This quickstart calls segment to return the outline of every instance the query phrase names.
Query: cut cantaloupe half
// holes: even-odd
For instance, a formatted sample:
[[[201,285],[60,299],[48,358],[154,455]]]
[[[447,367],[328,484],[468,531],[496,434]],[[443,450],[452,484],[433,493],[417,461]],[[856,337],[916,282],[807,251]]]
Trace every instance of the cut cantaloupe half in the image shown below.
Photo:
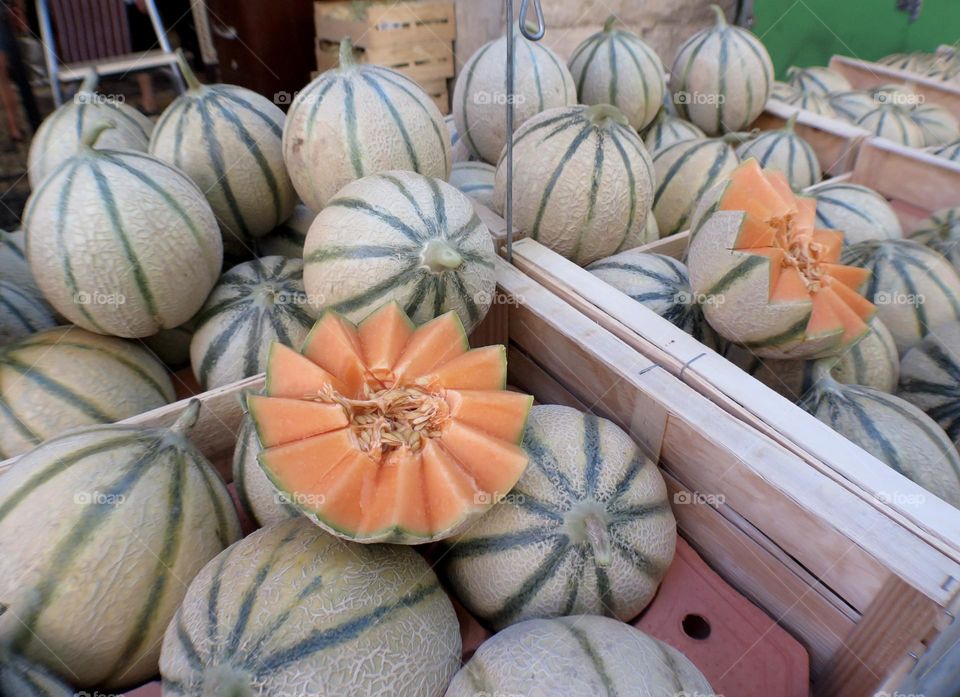
[[[384,306],[356,327],[336,313],[326,313],[316,324],[300,352],[278,345],[272,346],[267,368],[266,395],[248,397],[248,407],[263,448],[258,460],[269,478],[289,502],[331,533],[357,541],[414,544],[448,537],[511,490],[527,465],[528,456],[519,446],[533,398],[505,389],[506,355],[502,345],[471,349],[455,311],[416,327],[396,303]]]
[[[802,355],[805,341],[820,355],[839,352],[870,332],[868,323],[877,309],[857,291],[870,275],[868,271],[839,264],[843,243],[843,232],[816,228],[816,199],[793,194],[782,172],[762,169],[755,159],[748,159],[732,172],[716,204],[716,211],[735,211],[744,213],[733,251],[768,258],[769,273],[768,305],[809,303],[811,308],[805,330],[797,336],[785,337],[789,344],[788,350],[796,356]],[[778,346],[763,347],[775,352]]]

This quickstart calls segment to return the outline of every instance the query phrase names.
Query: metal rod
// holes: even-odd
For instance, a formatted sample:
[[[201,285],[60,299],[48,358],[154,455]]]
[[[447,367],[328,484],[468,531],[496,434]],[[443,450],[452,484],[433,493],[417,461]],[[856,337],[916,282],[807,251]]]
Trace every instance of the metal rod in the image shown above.
[[[530,0],[521,0],[519,20],[520,30],[524,37],[531,41],[538,41],[543,38],[545,31],[545,22],[541,2],[540,0],[533,0],[535,10],[536,22],[536,31],[530,31],[527,25],[527,16],[529,12],[529,4]]]

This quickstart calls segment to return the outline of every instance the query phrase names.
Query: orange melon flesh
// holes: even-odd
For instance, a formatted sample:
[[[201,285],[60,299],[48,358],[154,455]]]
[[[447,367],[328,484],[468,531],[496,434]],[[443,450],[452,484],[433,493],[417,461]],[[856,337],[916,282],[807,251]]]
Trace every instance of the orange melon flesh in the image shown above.
[[[340,316],[332,312],[327,312],[318,321],[305,340],[301,352],[310,360],[339,379],[350,394],[358,394],[367,376],[358,336],[355,328]]]
[[[513,487],[528,462],[527,454],[519,447],[532,397],[504,390],[506,374],[505,348],[500,345],[471,350],[457,315],[452,311],[416,329],[396,303],[379,309],[357,328],[335,313],[327,313],[316,323],[300,353],[281,347],[272,351],[266,380],[284,396],[250,397],[250,413],[264,448],[259,461],[270,479],[294,504],[322,526],[338,535],[365,542],[387,541],[416,544],[455,533],[452,528],[485,510]]]
[[[741,164],[733,173],[720,199],[720,209],[746,212],[735,249],[744,253],[766,256],[770,261],[769,303],[793,303],[812,300],[812,310],[805,334],[809,339],[841,334],[840,347],[860,337],[867,328],[865,324],[875,313],[875,307],[857,292],[869,275],[868,271],[838,264],[843,248],[843,232],[816,228],[816,199],[794,194],[782,172],[761,169],[755,160],[750,159]]]
[[[449,313],[428,322],[416,330],[399,358],[393,367],[393,371],[399,378],[414,379],[451,360],[467,352],[469,347],[464,329],[456,313]]]
[[[397,361],[414,332],[415,327],[396,302],[386,305],[363,321],[357,329],[367,368],[376,373],[389,370]]]
[[[346,389],[339,380],[307,358],[291,348],[277,342],[273,342],[268,355],[266,391],[270,396],[300,399],[317,394],[328,386],[341,393]]]
[[[249,411],[257,427],[261,444],[266,448],[319,435],[348,425],[346,414],[340,405],[323,403],[299,399],[256,396],[249,396],[247,400]]]
[[[502,440],[518,443],[522,438],[526,417],[532,404],[532,399],[529,395],[506,391],[501,392],[464,390],[460,391],[448,390],[445,396],[450,408],[451,418]]]
[[[504,496],[513,486],[528,463],[528,455],[517,445],[493,438],[483,432],[453,420],[440,438],[440,445],[472,475],[481,490]]]
[[[450,360],[423,374],[417,380],[417,384],[434,384],[441,388],[472,390],[502,390],[506,387],[507,367],[505,347],[498,345],[477,348]]]

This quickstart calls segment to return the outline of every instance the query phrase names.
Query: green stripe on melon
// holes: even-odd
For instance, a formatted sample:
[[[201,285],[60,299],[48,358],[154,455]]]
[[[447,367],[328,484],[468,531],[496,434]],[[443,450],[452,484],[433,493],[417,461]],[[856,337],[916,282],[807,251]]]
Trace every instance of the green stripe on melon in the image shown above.
[[[654,241],[645,237],[654,181],[653,165],[640,138],[617,108],[608,105],[566,107],[548,110],[527,121],[515,134],[513,208],[515,225],[532,238],[578,264],[585,265],[620,251]],[[506,201],[506,161],[503,157],[498,165],[494,197],[497,202]]]
[[[854,122],[856,126],[863,128],[878,137],[884,138],[893,142],[912,147],[922,147],[924,143],[924,134],[920,127],[911,119],[910,112],[898,106],[890,104],[882,104],[882,105],[864,114]]]
[[[197,312],[219,275],[224,250],[216,220],[204,195],[184,173],[151,156],[129,151],[95,150],[91,147],[106,124],[101,124],[87,132],[82,150],[47,178],[27,202],[24,218],[31,269],[49,303],[69,321],[93,332],[126,337],[143,337],[184,323]]]
[[[495,164],[500,157],[507,139],[505,104],[507,99],[506,80],[506,36],[483,45],[469,58],[458,74],[452,99],[453,112],[457,131],[471,153],[486,162]],[[514,37],[515,65],[515,103],[514,132],[532,117],[548,109],[573,105],[577,102],[576,87],[568,69],[552,50],[540,43],[530,41],[515,32]]]
[[[796,113],[788,119],[783,129],[764,132],[736,148],[736,154],[741,161],[753,157],[758,160],[761,167],[780,171],[784,173],[794,191],[799,191],[821,181],[821,167],[814,150],[806,141],[795,133]]]
[[[469,333],[482,319],[491,305],[495,285],[493,241],[487,228],[476,215],[471,199],[445,182],[410,172],[389,172],[371,176],[349,184],[333,198],[311,225],[304,250],[304,280],[309,308],[314,315],[331,308],[356,323],[387,302],[397,301],[414,322],[419,324],[454,309]]]
[[[460,162],[454,164],[449,179],[449,183],[478,202],[495,210],[502,209],[502,204],[494,200],[494,184],[496,171],[495,167],[483,162]]]
[[[921,243],[942,254],[960,274],[960,207],[942,209],[920,222],[909,236],[913,240]]]
[[[253,91],[233,85],[220,84],[207,86],[200,84],[181,54],[180,65],[189,86],[188,91],[176,99],[162,114],[151,137],[149,153],[183,170],[203,191],[220,225],[225,247],[231,254],[251,256],[253,250],[253,239],[265,235],[289,217],[296,202],[296,196],[284,164],[281,140],[285,114],[274,103]]]
[[[818,66],[803,68],[792,66],[787,70],[790,84],[804,92],[813,93],[826,97],[832,93],[852,90],[852,86],[845,76],[829,68]]]
[[[283,135],[284,160],[294,185],[303,202],[314,211],[321,211],[335,194],[350,182],[368,175],[391,170],[407,170],[446,180],[450,171],[450,141],[441,114],[432,100],[416,82],[396,71],[380,66],[354,63],[351,41],[346,38],[341,46],[341,64],[338,69],[326,71],[299,92],[288,113]]]
[[[808,193],[817,200],[817,226],[824,228],[843,231],[846,245],[872,240],[899,239],[903,237],[903,231],[898,217],[886,199],[873,190],[861,185],[843,182],[834,183],[826,182]]]
[[[257,240],[258,257],[272,256],[282,256],[294,259],[302,259],[305,240],[309,228],[316,216],[314,212],[302,203],[296,206],[291,216],[269,234]]]
[[[576,85],[580,103],[585,105],[610,104],[618,108],[627,118],[633,128],[639,131],[645,128],[658,113],[666,90],[664,68],[657,54],[633,32],[614,28],[616,17],[611,15],[601,31],[589,37],[575,49],[569,61],[570,71]]]
[[[722,139],[698,139],[677,142],[656,152],[653,157],[656,187],[653,208],[661,235],[665,237],[683,231],[689,227],[694,210],[702,196],[734,170],[739,161],[733,148]]]
[[[0,694],[6,695],[10,697],[77,697],[77,692],[51,672],[3,648],[0,652]]]
[[[587,613],[608,614],[626,621],[633,618],[650,602],[673,557],[676,538],[675,523],[661,474],[624,431],[609,421],[563,406],[536,406],[532,408],[522,444],[531,457],[529,465],[512,491],[464,533],[452,539],[446,558],[445,572],[459,600],[479,618],[497,629],[528,618]]]
[[[839,116],[832,106],[828,98],[812,92],[801,92],[791,97],[787,97],[783,100],[788,104],[812,113],[832,118]]]
[[[32,275],[26,255],[26,240],[24,230],[9,232],[0,229],[0,279],[11,283],[30,293],[37,295],[42,294]]]
[[[802,92],[798,88],[788,83],[779,81],[774,81],[772,86],[770,98],[779,100],[780,101],[788,101],[798,96]]]
[[[596,262],[587,267],[588,271],[672,323],[706,345],[717,348],[720,340],[707,323],[690,287],[688,272],[684,264],[668,256],[642,252],[638,250],[630,250]]]
[[[921,409],[938,423],[960,449],[960,324],[954,323],[940,326],[921,342],[905,353],[901,362],[900,382],[898,395]]]
[[[708,697],[715,694],[705,677],[681,652],[627,624],[603,617],[581,615],[563,618],[531,620],[511,626],[488,639],[453,679],[444,697],[518,696],[528,695],[621,697],[647,695],[651,697]]]
[[[475,159],[466,144],[460,136],[457,130],[456,123],[452,113],[444,117],[444,122],[449,136],[451,153],[451,160],[453,164],[471,161]]]
[[[222,386],[264,372],[271,342],[278,341],[288,346],[299,346],[313,325],[313,319],[307,312],[307,298],[303,283],[303,262],[274,255],[236,265],[222,276],[194,321],[195,328],[190,346],[191,364],[198,381],[206,390]]]
[[[249,416],[245,416],[240,430],[238,434],[232,462],[233,482],[237,492],[239,503],[247,516],[262,526],[269,526],[300,515],[299,511],[287,500],[287,496],[276,489],[264,472],[257,459],[262,451],[255,427]]]
[[[956,506],[960,506],[960,455],[941,427],[921,410],[903,399],[868,387],[839,384],[827,374],[828,366],[823,365],[812,389],[801,403],[802,407],[838,432],[894,469],[940,498]],[[892,497],[898,492],[881,492]]]
[[[960,277],[946,259],[935,251],[913,240],[864,241],[847,248],[842,255],[842,263],[869,269],[872,273],[863,290],[863,295],[877,306],[879,317],[892,334],[901,354],[918,343],[933,330],[944,324],[960,321]]]
[[[960,162],[960,139],[959,139],[943,145],[927,149],[933,154],[939,157],[955,162]]]
[[[183,434],[195,420],[199,403],[192,404],[172,429],[125,426],[95,426],[56,438],[23,456],[0,480],[0,594],[7,609],[0,617],[0,630],[12,648],[69,679],[77,688],[125,689],[152,677],[157,671],[161,636],[186,593],[186,584],[213,557],[240,536],[239,524],[229,493],[213,468]]]
[[[12,343],[41,330],[51,328],[59,324],[52,309],[41,297],[4,280],[0,280],[0,347]]]
[[[924,145],[929,146],[935,146],[944,145],[960,138],[960,122],[948,109],[936,104],[919,104],[907,114],[921,130],[924,137]]]
[[[270,697],[280,695],[361,695],[392,694],[408,697],[436,697],[442,693],[460,663],[461,641],[455,611],[426,562],[415,551],[398,546],[350,544],[325,533],[302,517],[262,529],[229,548],[208,564],[192,582],[181,607],[165,633],[160,663],[165,693],[197,697],[239,695]]]
[[[643,135],[645,147],[652,156],[660,150],[680,141],[706,138],[704,132],[694,125],[675,116],[670,115],[666,109],[661,109],[656,118],[645,131]]]
[[[28,171],[31,188],[36,189],[48,175],[55,171],[61,164],[81,151],[83,134],[92,126],[101,121],[109,121],[115,124],[114,128],[99,139],[95,147],[102,149],[126,149],[146,152],[153,127],[153,122],[134,108],[123,104],[122,97],[100,95],[96,93],[98,77],[92,70],[71,101],[62,105],[46,118],[37,130],[31,142],[28,158]]]
[[[877,107],[877,102],[872,94],[865,90],[848,90],[827,95],[830,105],[839,116],[853,123],[862,116]]]
[[[762,112],[770,93],[774,77],[773,65],[766,49],[756,36],[746,30],[728,24],[722,9],[716,5],[711,5],[717,18],[714,26],[696,33],[681,46],[670,70],[670,88],[673,93],[678,115],[694,123],[710,136],[746,129]]]
[[[0,459],[21,453],[42,441],[73,427],[117,421],[166,404],[174,400],[174,389],[165,368],[146,351],[133,343],[110,337],[96,335],[75,327],[64,327],[42,331],[0,350]]]

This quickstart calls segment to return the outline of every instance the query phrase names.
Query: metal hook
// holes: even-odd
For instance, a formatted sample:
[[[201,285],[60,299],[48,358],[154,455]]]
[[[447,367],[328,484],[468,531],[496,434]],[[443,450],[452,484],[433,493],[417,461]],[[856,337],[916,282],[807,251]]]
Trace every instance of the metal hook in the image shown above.
[[[520,32],[527,39],[535,42],[541,40],[545,34],[545,21],[541,3],[541,0],[533,0],[535,11],[537,29],[532,33],[528,28],[526,21],[529,10],[529,4],[530,0],[521,0],[519,19]]]

